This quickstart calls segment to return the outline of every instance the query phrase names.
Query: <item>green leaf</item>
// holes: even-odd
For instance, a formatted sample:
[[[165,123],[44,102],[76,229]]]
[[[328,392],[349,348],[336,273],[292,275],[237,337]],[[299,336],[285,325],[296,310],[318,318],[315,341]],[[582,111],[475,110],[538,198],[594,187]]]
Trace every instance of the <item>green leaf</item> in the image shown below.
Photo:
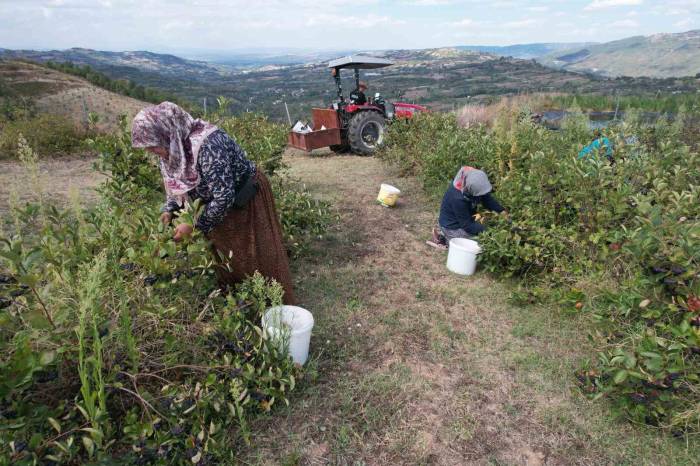
[[[17,281],[21,284],[25,285],[31,288],[35,288],[37,283],[38,283],[39,279],[36,275],[30,274],[24,274],[17,277]]]
[[[55,351],[46,351],[41,353],[39,360],[42,366],[46,366],[50,364],[54,361],[56,355]]]
[[[95,449],[95,445],[93,441],[90,437],[84,436],[82,438],[82,442],[85,447],[87,451],[89,456],[92,457]]]
[[[21,422],[17,423],[4,425],[0,425],[0,429],[4,430],[7,429],[7,430],[18,429],[23,427],[27,424],[24,422]]]
[[[103,433],[99,430],[94,428],[87,427],[89,428],[86,428],[80,429],[91,434],[92,438],[99,442],[101,441],[103,437]]]
[[[57,420],[51,417],[50,417],[46,419],[48,420],[48,421],[55,430],[60,434],[61,432],[61,427]]]
[[[615,375],[613,380],[615,384],[620,384],[624,382],[627,378],[628,374],[626,370],[619,370]]]

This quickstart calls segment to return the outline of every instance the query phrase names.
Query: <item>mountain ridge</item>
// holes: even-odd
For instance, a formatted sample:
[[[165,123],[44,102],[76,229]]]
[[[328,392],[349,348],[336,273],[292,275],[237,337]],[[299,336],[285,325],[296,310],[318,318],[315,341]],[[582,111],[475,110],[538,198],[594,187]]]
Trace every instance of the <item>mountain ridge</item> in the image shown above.
[[[666,80],[651,78],[628,78],[613,79],[561,66],[549,67],[537,60],[514,58],[454,47],[416,50],[360,51],[387,58],[396,65],[362,74],[363,78],[370,82],[371,92],[380,92],[388,98],[428,105],[437,110],[448,110],[466,103],[489,103],[499,96],[535,93],[653,94],[660,90],[667,92],[696,92],[700,83],[695,79],[681,78]],[[174,55],[143,51],[117,52],[101,52],[90,49],[74,48],[67,51],[0,51],[0,57],[15,57],[38,61],[53,60],[59,62],[71,61],[78,64],[86,64],[115,80],[125,80],[149,88],[155,88],[201,106],[223,95],[229,98],[235,111],[261,111],[279,119],[286,118],[286,103],[292,116],[299,118],[313,106],[326,106],[336,99],[336,91],[325,60],[318,57],[308,63],[237,68],[182,58]],[[343,73],[343,89],[351,89],[354,84],[351,73]],[[590,45],[581,56],[587,56],[595,45]],[[567,56],[569,50],[556,53],[557,57]]]
[[[103,51],[79,47],[64,50],[49,50],[45,51],[0,49],[0,59],[26,59],[41,62],[51,61],[58,62],[71,62],[78,65],[89,65],[101,71],[114,67],[126,66],[175,76],[194,76],[206,74],[216,74],[228,71],[224,66],[206,62],[186,59],[170,54],[164,54],[147,51]]]
[[[543,43],[533,43],[515,44],[503,46],[473,45],[462,45],[455,47],[462,50],[469,50],[488,53],[500,56],[510,56],[514,58],[529,59],[537,58],[564,50],[585,47],[594,43],[587,42],[575,43],[541,42]]]
[[[539,61],[548,66],[571,71],[592,73],[608,77],[627,76],[637,77],[644,76],[662,78],[688,76],[694,76],[700,73],[700,30],[692,30],[680,33],[660,33],[647,36],[637,35],[610,42],[589,45],[553,53],[540,58]]]

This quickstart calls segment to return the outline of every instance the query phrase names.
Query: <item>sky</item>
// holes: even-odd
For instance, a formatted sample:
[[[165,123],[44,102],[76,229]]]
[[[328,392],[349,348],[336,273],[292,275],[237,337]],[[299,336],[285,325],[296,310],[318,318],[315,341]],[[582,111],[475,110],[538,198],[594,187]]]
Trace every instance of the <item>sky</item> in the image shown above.
[[[147,50],[164,52],[221,51],[260,49],[343,50],[370,49],[427,48],[460,45],[503,45],[538,42],[603,42],[631,36],[700,29],[700,0],[551,0],[547,1],[401,0],[8,0],[0,0],[0,48],[62,49],[73,47],[83,47],[101,50]]]

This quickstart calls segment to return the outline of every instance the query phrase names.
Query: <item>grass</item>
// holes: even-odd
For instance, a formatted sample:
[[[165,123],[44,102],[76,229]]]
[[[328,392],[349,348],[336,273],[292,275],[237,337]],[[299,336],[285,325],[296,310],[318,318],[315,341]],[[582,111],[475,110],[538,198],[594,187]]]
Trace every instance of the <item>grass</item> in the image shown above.
[[[242,447],[241,454],[244,464],[572,464],[695,464],[694,448],[698,445],[659,435],[651,429],[635,427],[611,414],[606,400],[593,403],[580,394],[573,374],[591,353],[585,338],[591,328],[586,315],[572,315],[550,307],[517,307],[509,303],[509,285],[482,274],[466,279],[446,274],[443,255],[424,246],[437,207],[424,198],[416,180],[401,178],[373,159],[353,157],[316,157],[297,154],[287,159],[294,171],[318,196],[333,201],[341,213],[341,226],[315,245],[310,256],[295,264],[296,288],[303,304],[315,314],[316,325],[312,339],[312,370],[290,406],[255,421],[252,447]],[[388,210],[373,203],[380,182],[389,182],[403,189],[400,207]]]
[[[86,83],[84,86],[65,90],[57,93],[45,96],[37,100],[37,108],[40,112],[55,113],[71,117],[77,124],[86,125],[88,112],[95,112],[101,117],[98,126],[99,130],[108,132],[118,128],[118,116],[125,113],[129,121],[143,108],[150,104],[128,97],[118,95]]]
[[[0,65],[0,84],[4,84],[18,97],[28,97],[34,99],[39,112],[64,116],[79,125],[84,126],[87,121],[88,112],[94,112],[100,115],[99,130],[109,132],[118,129],[117,121],[119,114],[126,114],[130,120],[139,110],[151,104],[102,89],[81,78],[36,65],[22,62],[2,61]]]
[[[29,97],[36,97],[46,95],[56,90],[56,84],[49,82],[17,82],[12,85],[12,90],[17,93]]]
[[[341,223],[315,244],[309,254],[293,264],[297,291],[302,305],[313,311],[316,321],[312,338],[311,359],[289,407],[280,406],[252,422],[252,446],[236,445],[242,464],[551,464],[696,465],[697,441],[684,442],[629,423],[612,415],[605,399],[593,403],[580,394],[573,374],[591,353],[585,335],[592,329],[585,314],[573,314],[542,306],[518,307],[509,302],[510,285],[480,273],[468,280],[446,273],[443,254],[424,246],[438,207],[425,198],[417,182],[388,170],[375,159],[347,156],[308,156],[297,153],[285,158],[295,176],[301,178],[316,196],[333,202],[341,216]],[[380,182],[389,182],[403,189],[399,207],[388,210],[374,203]],[[66,183],[60,176],[71,176],[72,170],[49,170],[47,187]]]
[[[71,194],[74,190],[82,202],[95,203],[97,196],[95,189],[104,179],[102,175],[93,170],[94,159],[78,157],[63,159],[45,159],[39,161],[39,175],[41,183],[49,189],[54,200],[58,200],[60,205],[69,205]],[[28,201],[33,200],[35,193],[26,187],[31,185],[30,176],[17,160],[2,160],[0,164],[0,181],[0,214],[9,218],[9,201],[13,194],[17,196],[21,205]]]

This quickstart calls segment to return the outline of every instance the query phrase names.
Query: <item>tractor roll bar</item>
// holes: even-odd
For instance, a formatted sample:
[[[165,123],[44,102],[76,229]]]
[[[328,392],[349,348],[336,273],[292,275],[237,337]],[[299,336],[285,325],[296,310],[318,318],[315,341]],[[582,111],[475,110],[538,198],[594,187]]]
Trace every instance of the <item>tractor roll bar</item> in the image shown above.
[[[356,86],[359,87],[359,69],[372,69],[383,68],[394,64],[388,60],[382,58],[357,55],[351,55],[349,56],[336,59],[329,62],[328,67],[333,69],[332,74],[336,82],[338,98],[343,103],[345,100],[342,94],[342,87],[340,74],[340,70],[344,68],[353,68]]]

